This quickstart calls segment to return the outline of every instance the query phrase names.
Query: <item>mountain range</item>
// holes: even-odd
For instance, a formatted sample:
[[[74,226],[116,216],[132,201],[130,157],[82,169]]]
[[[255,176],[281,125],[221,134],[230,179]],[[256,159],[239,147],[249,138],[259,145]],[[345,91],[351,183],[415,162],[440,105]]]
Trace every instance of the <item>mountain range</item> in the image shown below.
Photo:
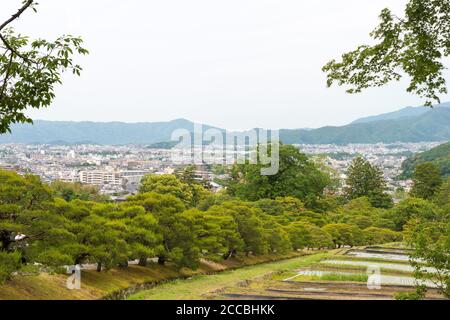
[[[351,123],[353,124],[366,123],[375,121],[386,120],[394,120],[402,118],[415,117],[423,115],[429,111],[430,111],[430,107],[413,107],[409,106],[409,107],[404,108],[397,111],[387,113],[375,116],[371,116],[359,119]],[[434,108],[450,108],[450,101],[439,105]]]
[[[407,107],[395,112],[359,119],[345,126],[329,126],[317,129],[280,129],[280,139],[287,144],[330,144],[416,142],[433,141],[450,141],[450,103],[444,103],[432,109],[425,107]],[[82,122],[60,121],[46,121],[38,120],[32,124],[17,124],[12,126],[12,134],[0,135],[0,143],[55,144],[79,144],[83,143],[121,145],[126,144],[161,145],[170,145],[171,135],[174,130],[183,129],[193,132],[194,123],[184,119],[178,119],[167,122],[130,123],[116,122]],[[203,125],[204,131],[214,126]],[[246,132],[238,132],[233,134],[242,135]],[[224,129],[219,129],[224,133]]]

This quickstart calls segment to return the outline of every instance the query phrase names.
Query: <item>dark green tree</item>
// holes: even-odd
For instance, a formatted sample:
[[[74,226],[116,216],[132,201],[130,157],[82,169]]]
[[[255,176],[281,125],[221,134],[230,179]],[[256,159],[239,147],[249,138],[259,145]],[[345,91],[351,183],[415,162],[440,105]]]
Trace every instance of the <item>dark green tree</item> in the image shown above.
[[[182,201],[171,193],[174,190],[179,191],[178,186],[179,182],[174,176],[170,176],[168,181],[178,181],[175,186],[168,185],[166,189],[159,179],[157,184],[160,190],[171,190],[166,194],[152,192],[144,193],[128,199],[128,203],[143,206],[148,213],[153,215],[156,219],[158,224],[158,231],[162,236],[162,244],[156,252],[160,264],[164,264],[168,261],[172,261],[179,267],[184,267],[197,268],[199,265],[199,260],[201,256],[201,249],[199,248],[197,240],[193,231],[195,228],[195,222],[189,214],[183,214],[186,208]]]
[[[45,213],[51,198],[50,190],[44,185],[43,185],[38,177],[29,175],[23,177],[13,172],[0,171],[0,251],[10,252],[18,250],[22,251],[33,241],[42,239],[49,230],[41,227],[41,222],[46,219]]]
[[[268,252],[269,246],[264,236],[265,232],[262,216],[262,211],[253,207],[248,203],[238,200],[226,202],[219,206],[213,207],[209,210],[209,212],[218,214],[231,216],[235,221],[240,238],[243,240],[243,251],[246,254],[260,255]],[[237,253],[237,248],[232,248],[234,249],[233,256]]]
[[[383,174],[380,169],[370,164],[368,161],[361,157],[356,157],[352,162],[347,173],[348,177],[346,181],[346,186],[344,189],[347,199],[351,200],[363,197],[367,197],[373,206],[379,208],[387,208],[392,207],[392,199],[386,192],[386,183],[384,179]]]
[[[0,251],[0,285],[4,283],[6,280],[10,279],[12,273],[15,271],[19,270],[21,266],[21,254],[18,252],[11,252],[9,253]]]

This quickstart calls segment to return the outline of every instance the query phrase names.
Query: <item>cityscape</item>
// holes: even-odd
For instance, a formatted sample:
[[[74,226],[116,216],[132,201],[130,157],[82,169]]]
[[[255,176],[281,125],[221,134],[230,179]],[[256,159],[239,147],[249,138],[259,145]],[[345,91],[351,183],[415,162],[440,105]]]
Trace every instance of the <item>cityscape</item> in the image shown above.
[[[44,145],[0,144],[0,169],[8,169],[23,173],[30,173],[40,176],[43,182],[50,183],[54,181],[77,183],[96,186],[102,194],[120,200],[137,192],[142,178],[148,174],[173,174],[178,168],[191,164],[192,160],[188,155],[181,161],[174,161],[171,149],[155,149],[147,146],[131,145],[118,146],[108,145]],[[295,145],[301,151],[331,168],[342,185],[347,177],[346,172],[354,157],[361,155],[382,170],[388,187],[392,194],[400,188],[408,192],[412,185],[412,180],[400,180],[396,179],[401,173],[401,166],[404,160],[413,154],[429,150],[439,145],[441,142],[422,142],[420,143],[371,144],[327,145]],[[197,168],[196,174],[199,178],[210,183],[214,191],[222,190],[222,186],[216,182],[224,178],[223,174],[216,173],[213,166],[206,164]],[[230,149],[226,156],[231,157],[243,156],[244,151],[234,151]],[[219,158],[212,162],[219,163],[224,159]]]
[[[113,311],[116,299],[142,303],[118,304],[117,310],[127,316],[139,306],[149,314],[161,311],[164,317],[183,319],[261,318],[267,316],[284,319],[286,315],[330,312],[334,316],[365,318],[369,305],[362,305],[362,311],[345,308],[322,308],[312,301],[450,300],[450,64],[450,0],[318,1],[109,1],[61,1],[11,0],[0,2],[0,119],[0,304],[26,300],[47,301],[66,300],[66,304],[48,304],[53,315],[57,305],[86,317],[85,307],[78,301],[111,301],[103,306]],[[397,304],[403,317],[416,314],[414,306]],[[21,316],[38,308],[21,308],[15,303],[8,305]]]

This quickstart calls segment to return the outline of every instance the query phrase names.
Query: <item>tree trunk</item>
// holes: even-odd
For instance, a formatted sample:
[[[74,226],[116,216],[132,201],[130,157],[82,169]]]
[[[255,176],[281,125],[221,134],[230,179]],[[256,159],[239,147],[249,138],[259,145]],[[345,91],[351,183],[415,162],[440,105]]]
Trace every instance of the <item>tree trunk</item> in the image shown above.
[[[231,249],[223,256],[224,260],[227,260],[236,254],[236,249]]]
[[[102,263],[100,262],[98,262],[97,267],[97,272],[101,272],[102,268]]]
[[[140,258],[139,261],[139,266],[143,266],[143,267],[147,266],[147,257],[143,258]]]
[[[75,265],[78,265],[83,263],[84,262],[84,258],[85,260],[87,256],[88,258],[88,254],[84,253],[80,254],[80,255],[76,257],[75,261]]]
[[[0,245],[1,251],[8,251],[10,244],[14,241],[11,241],[11,232],[10,232],[6,230],[0,230],[0,239],[1,247]]]

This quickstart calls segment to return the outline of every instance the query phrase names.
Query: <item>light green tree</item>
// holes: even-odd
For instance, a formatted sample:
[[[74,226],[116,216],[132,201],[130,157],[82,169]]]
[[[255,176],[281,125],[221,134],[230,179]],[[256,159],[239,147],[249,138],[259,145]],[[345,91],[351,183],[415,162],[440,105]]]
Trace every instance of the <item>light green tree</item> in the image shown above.
[[[153,192],[163,194],[169,194],[173,195],[184,202],[189,207],[195,207],[203,200],[209,196],[210,194],[204,187],[196,183],[192,183],[190,184],[182,181],[174,175],[146,175],[141,182],[140,192],[142,193]]]
[[[412,246],[414,250],[411,261],[416,270],[415,277],[419,280],[419,284],[423,284],[422,280],[428,280],[433,282],[445,297],[450,298],[450,222],[447,220],[429,222],[418,219],[410,221],[406,227],[406,231],[408,243]],[[424,267],[423,262],[426,266],[433,267],[436,271],[434,272],[427,272]]]
[[[317,165],[295,147],[291,145],[280,145],[279,155],[280,167],[278,173],[274,175],[268,176],[261,175],[262,164],[246,164],[236,165],[232,168],[231,177],[227,184],[228,192],[232,195],[247,201],[255,201],[266,198],[269,199],[275,199],[278,197],[293,197],[302,200],[319,197],[323,196],[323,191],[330,181],[329,176],[318,169]]]
[[[52,42],[43,39],[31,40],[26,36],[18,34],[11,28],[11,24],[21,17],[27,11],[36,10],[37,3],[33,0],[23,0],[21,8],[9,18],[0,24],[0,134],[10,131],[11,124],[21,122],[33,123],[31,119],[27,116],[25,111],[29,108],[39,109],[50,106],[55,97],[55,86],[62,83],[62,75],[65,71],[69,71],[76,75],[80,75],[82,68],[72,61],[75,54],[85,55],[89,52],[84,48],[82,39],[70,36],[63,36]]]
[[[442,183],[442,179],[440,175],[440,169],[434,163],[428,162],[429,163],[424,163],[417,166],[413,175],[413,180],[414,184],[411,193],[412,197],[421,198],[429,200],[433,198],[438,191]]]
[[[409,0],[407,4],[403,15],[398,16],[389,9],[384,9],[380,15],[381,22],[371,34],[375,44],[371,45],[361,45],[356,50],[343,54],[342,59],[330,61],[323,69],[327,74],[328,78],[327,85],[331,86],[335,83],[348,86],[347,93],[358,93],[367,88],[383,86],[392,81],[399,81],[405,74],[411,79],[407,90],[426,99],[426,105],[430,106],[435,102],[440,102],[439,96],[447,93],[447,87],[444,75],[446,57],[450,56],[450,5],[448,0]]]

